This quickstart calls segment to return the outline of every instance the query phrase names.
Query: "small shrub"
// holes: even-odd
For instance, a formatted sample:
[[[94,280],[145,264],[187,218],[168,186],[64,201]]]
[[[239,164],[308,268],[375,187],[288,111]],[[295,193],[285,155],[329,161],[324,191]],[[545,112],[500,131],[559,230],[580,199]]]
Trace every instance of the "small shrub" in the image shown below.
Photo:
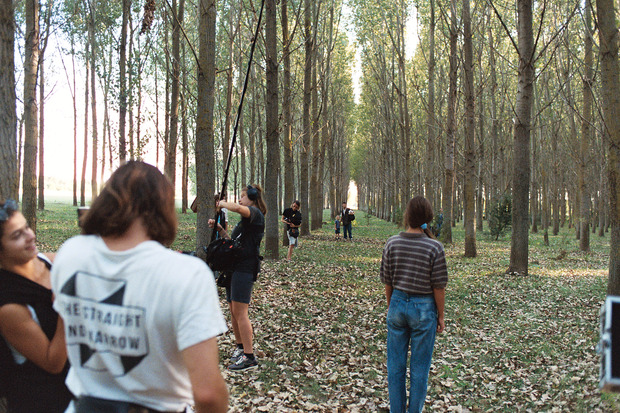
[[[512,221],[511,208],[512,210],[512,200],[510,195],[505,195],[493,202],[489,216],[489,226],[491,234],[496,241],[501,236],[511,227]]]

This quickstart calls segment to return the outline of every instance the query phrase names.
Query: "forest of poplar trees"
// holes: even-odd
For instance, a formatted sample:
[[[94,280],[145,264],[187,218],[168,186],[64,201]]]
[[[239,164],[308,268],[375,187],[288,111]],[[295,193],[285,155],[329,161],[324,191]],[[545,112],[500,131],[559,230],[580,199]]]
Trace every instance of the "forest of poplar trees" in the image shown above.
[[[324,207],[336,214],[352,179],[357,184],[359,208],[397,223],[411,194],[424,194],[444,216],[443,243],[452,243],[451,227],[461,220],[465,228],[465,256],[476,256],[476,231],[481,231],[493,203],[510,196],[512,212],[510,272],[527,276],[529,231],[556,235],[562,225],[574,228],[582,251],[589,251],[589,236],[611,236],[608,293],[620,294],[620,210],[619,197],[620,104],[617,1],[445,0],[412,1],[408,0],[262,0],[119,0],[0,0],[0,155],[0,198],[16,197],[21,193],[21,208],[34,229],[45,200],[45,117],[53,114],[46,106],[49,61],[55,61],[55,74],[71,92],[74,118],[66,133],[74,147],[73,204],[85,205],[98,191],[106,174],[127,159],[144,159],[148,147],[155,148],[154,160],[181,193],[183,213],[196,194],[198,204],[196,246],[206,245],[211,234],[205,223],[213,214],[212,194],[220,189],[233,135],[237,137],[227,187],[231,195],[239,186],[257,182],[264,187],[269,210],[278,211],[297,197],[305,214],[302,236],[321,227]],[[279,212],[266,216],[265,256],[278,258]],[[417,33],[406,32],[407,21],[417,19]],[[356,69],[361,71],[358,96],[353,81]],[[238,110],[247,74],[243,111]],[[406,46],[415,39],[417,46],[409,56]],[[251,67],[249,58],[253,43],[256,47]],[[59,47],[47,48],[53,36]]]

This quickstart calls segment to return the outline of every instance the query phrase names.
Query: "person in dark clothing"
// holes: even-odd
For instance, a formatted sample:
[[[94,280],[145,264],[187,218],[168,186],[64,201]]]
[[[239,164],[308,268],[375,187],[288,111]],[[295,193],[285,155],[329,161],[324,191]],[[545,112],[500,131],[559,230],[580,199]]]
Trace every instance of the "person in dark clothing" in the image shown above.
[[[7,400],[8,411],[12,413],[49,413],[64,412],[72,397],[65,384],[68,367],[63,321],[53,309],[50,271],[54,254],[40,254],[36,248],[34,232],[30,228],[25,218],[17,209],[17,203],[11,199],[0,204],[0,351],[2,358],[0,369],[0,388]]]
[[[288,254],[287,255],[287,260],[290,260],[292,256],[293,250],[298,244],[299,228],[302,222],[302,215],[300,211],[300,201],[296,200],[291,204],[291,207],[284,210],[282,215],[281,222],[285,223],[287,227],[287,234],[289,242]]]
[[[250,185],[241,190],[238,204],[230,202],[220,201],[217,205],[218,209],[225,208],[232,212],[240,214],[240,221],[229,236],[226,230],[212,219],[207,222],[212,229],[215,224],[220,237],[240,239],[244,253],[234,267],[230,285],[226,287],[226,294],[231,313],[233,331],[237,345],[231,357],[232,364],[227,367],[231,371],[236,372],[259,367],[253,349],[253,328],[248,313],[252,290],[260,268],[260,261],[259,248],[264,234],[266,207],[263,196],[262,188],[258,185]]]
[[[347,232],[348,234],[348,239],[352,242],[352,222],[355,218],[353,211],[347,207],[347,203],[343,201],[342,205],[341,218],[341,222],[343,229],[344,233],[343,237],[346,242],[347,238]]]

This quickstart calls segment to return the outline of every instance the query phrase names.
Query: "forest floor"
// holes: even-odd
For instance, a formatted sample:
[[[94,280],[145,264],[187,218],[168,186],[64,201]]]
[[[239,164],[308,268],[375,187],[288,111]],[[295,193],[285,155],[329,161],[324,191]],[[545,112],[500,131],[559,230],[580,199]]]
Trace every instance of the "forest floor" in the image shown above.
[[[446,246],[450,280],[446,291],[446,331],[437,338],[430,375],[426,411],[485,412],[620,412],[620,395],[601,393],[598,387],[600,359],[595,349],[599,339],[600,309],[605,298],[609,263],[609,233],[605,237],[591,236],[591,253],[580,253],[573,229],[563,228],[558,236],[550,236],[550,246],[544,246],[542,232],[530,236],[529,277],[506,275],[510,254],[510,234],[494,242],[486,229],[477,233],[477,258],[464,258],[462,222],[453,228],[454,244]],[[229,387],[231,412],[388,412],[389,408],[387,393],[385,303],[384,289],[379,279],[381,252],[386,239],[400,231],[397,226],[359,212],[353,228],[354,242],[334,241],[331,223],[300,239],[300,248],[295,250],[291,262],[284,260],[286,249],[280,248],[280,261],[267,260],[254,290],[250,313],[255,335],[255,350],[261,364],[257,370],[234,375],[225,369],[234,340],[231,331],[220,338],[221,369]],[[40,251],[56,250],[67,237],[76,233],[75,209],[55,204],[40,214],[38,229]],[[179,234],[173,248],[183,250],[194,249],[195,214],[180,215]],[[230,315],[223,299],[222,306],[227,319]]]

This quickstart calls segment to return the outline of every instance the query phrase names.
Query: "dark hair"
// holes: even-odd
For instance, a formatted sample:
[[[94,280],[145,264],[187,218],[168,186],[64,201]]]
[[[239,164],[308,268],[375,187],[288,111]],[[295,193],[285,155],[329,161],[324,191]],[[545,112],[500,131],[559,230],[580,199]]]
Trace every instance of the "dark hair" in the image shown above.
[[[18,210],[16,201],[9,199],[2,201],[0,208],[3,212],[3,216],[7,217],[4,219],[0,219],[0,239],[4,234],[4,228],[5,224]],[[0,243],[0,251],[3,249],[1,241]]]
[[[422,196],[416,196],[409,201],[404,215],[404,223],[405,227],[414,228],[420,227],[424,224],[430,224],[434,216],[432,207],[429,201]],[[434,238],[429,228],[424,229],[424,231],[429,237]]]
[[[217,201],[223,200],[227,198],[227,195],[224,191],[222,197],[220,192],[216,192],[214,195],[214,202],[219,202]]]
[[[85,234],[96,234],[102,236],[117,237],[123,235],[136,219],[141,218],[150,238],[167,246],[173,242],[176,236],[177,224],[177,219],[174,201],[174,191],[173,187],[166,177],[154,166],[138,161],[129,161],[118,168],[111,176],[83,219],[81,231]]]
[[[299,208],[300,206],[300,201],[299,200],[295,200],[293,203],[297,205]]]
[[[266,204],[263,199],[263,191],[261,186],[257,184],[252,184],[241,190],[242,194],[244,191],[248,196],[248,197],[261,212],[266,216],[267,210]]]

